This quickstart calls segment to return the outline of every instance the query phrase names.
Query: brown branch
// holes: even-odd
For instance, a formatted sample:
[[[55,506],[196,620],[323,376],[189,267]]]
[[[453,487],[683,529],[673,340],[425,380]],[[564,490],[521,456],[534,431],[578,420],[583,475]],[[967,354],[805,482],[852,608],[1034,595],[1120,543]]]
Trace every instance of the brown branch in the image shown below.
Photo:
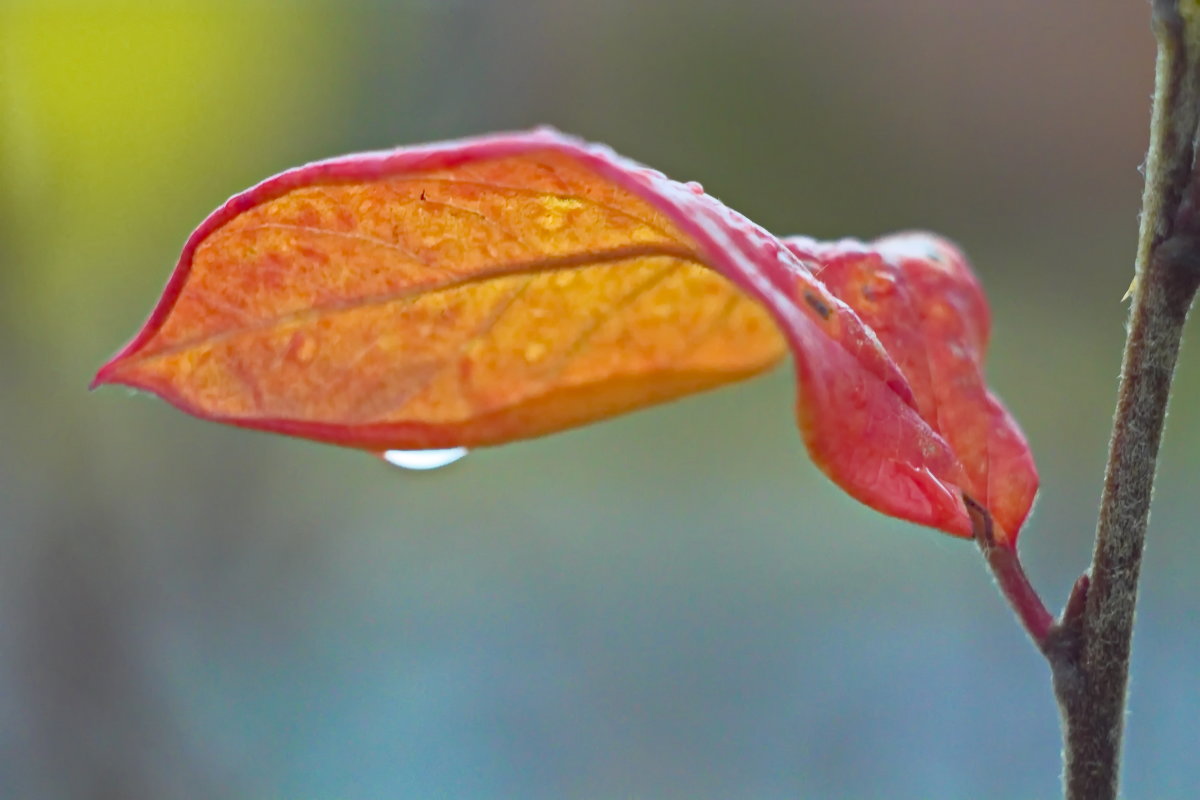
[[[1133,299],[1091,568],[1076,583],[1060,619],[1052,622],[1020,567],[1015,548],[1001,548],[992,540],[988,513],[967,500],[977,538],[1000,587],[1050,664],[1064,732],[1064,787],[1067,800],[1115,800],[1118,794],[1120,758],[1137,588],[1160,441],[1184,323],[1200,282],[1200,165],[1196,158],[1200,116],[1200,7],[1192,0],[1154,0],[1152,24],[1158,47],[1153,110],[1134,283],[1130,288]]]
[[[1064,726],[1067,798],[1116,798],[1131,640],[1142,551],[1147,526],[1157,455],[1166,414],[1167,401],[1184,321],[1197,285],[1197,272],[1171,256],[1179,240],[1170,239],[1152,250],[1152,263],[1141,273],[1135,298],[1122,372],[1120,392],[1085,603],[1069,637],[1064,642],[1059,660],[1051,662]],[[1185,248],[1190,260],[1200,255],[1189,240]]]
[[[1131,313],[1091,569],[1076,582],[1061,618],[1045,627],[1036,607],[1040,602],[1024,577],[1014,548],[1000,560],[986,545],[979,520],[975,530],[999,584],[1050,664],[1064,732],[1064,786],[1067,800],[1115,800],[1118,794],[1120,758],[1137,588],[1158,452],[1183,328],[1200,280],[1200,166],[1195,159],[1200,105],[1200,11],[1192,2],[1154,0],[1153,27],[1158,46],[1154,101]]]
[[[1193,9],[1181,10],[1177,0],[1155,0],[1153,26],[1158,45],[1154,103],[1132,308],[1092,563],[1082,599],[1068,605],[1050,661],[1064,729],[1064,784],[1069,800],[1117,798],[1127,683],[1138,581],[1159,446],[1183,327],[1200,279],[1200,228],[1196,214],[1200,191],[1195,155],[1200,88],[1200,23]]]

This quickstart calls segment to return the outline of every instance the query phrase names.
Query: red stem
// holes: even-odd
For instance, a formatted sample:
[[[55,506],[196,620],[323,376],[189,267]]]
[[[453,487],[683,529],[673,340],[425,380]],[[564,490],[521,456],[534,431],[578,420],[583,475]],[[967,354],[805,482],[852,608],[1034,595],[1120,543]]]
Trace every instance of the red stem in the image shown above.
[[[1026,575],[1021,564],[1015,545],[1007,541],[999,542],[995,539],[993,519],[989,511],[972,498],[964,494],[963,498],[972,521],[975,538],[990,568],[1001,591],[1038,647],[1044,650],[1055,621]]]

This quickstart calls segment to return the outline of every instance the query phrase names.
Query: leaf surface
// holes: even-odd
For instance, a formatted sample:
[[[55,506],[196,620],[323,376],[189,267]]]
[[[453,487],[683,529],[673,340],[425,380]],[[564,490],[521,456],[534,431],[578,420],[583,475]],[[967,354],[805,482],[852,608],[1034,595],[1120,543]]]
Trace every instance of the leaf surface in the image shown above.
[[[800,258],[816,265],[813,273],[840,299],[848,305],[873,332],[906,377],[918,415],[950,446],[963,470],[957,486],[990,510],[999,528],[998,541],[1011,543],[1025,520],[1037,492],[1038,477],[1029,446],[1014,419],[987,387],[982,368],[990,331],[990,314],[982,289],[961,252],[944,239],[924,232],[889,236],[868,244],[852,240],[824,243],[804,237],[790,237],[784,242]],[[841,439],[877,442],[880,438],[856,428],[831,435],[837,426],[817,409],[815,430],[805,434],[813,457],[830,475],[851,471],[862,459],[862,451],[840,445]],[[882,448],[873,458],[889,461],[896,457]],[[801,419],[805,417],[806,395],[800,395]]]
[[[801,430],[817,464],[851,495],[884,512],[963,536],[971,535],[962,491],[986,504],[1003,530],[997,536],[1013,540],[1036,491],[1036,474],[1020,431],[983,385],[981,364],[987,335],[987,305],[961,254],[934,236],[897,237],[868,245],[778,239],[691,184],[681,184],[597,145],[543,129],[334,158],[285,172],[228,200],[191,235],[161,299],[140,333],[99,372],[93,384],[117,383],[153,391],[182,409],[208,419],[373,450],[472,447],[544,434],[757,374],[791,350],[800,387],[797,407]]]
[[[360,157],[303,167],[236,197],[209,219],[189,242],[161,303],[137,340],[101,372],[100,379],[147,388],[200,416],[347,445],[383,450],[489,445],[550,432],[742,378],[771,367],[787,350],[766,310],[705,264],[697,247],[671,220],[643,199],[597,177],[570,156],[535,137],[523,148],[518,141]]]

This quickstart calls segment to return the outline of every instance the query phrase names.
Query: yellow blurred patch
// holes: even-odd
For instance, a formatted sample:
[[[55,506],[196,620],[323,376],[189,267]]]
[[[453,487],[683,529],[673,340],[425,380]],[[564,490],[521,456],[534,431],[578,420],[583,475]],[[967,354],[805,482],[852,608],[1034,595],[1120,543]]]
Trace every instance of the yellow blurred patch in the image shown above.
[[[182,240],[186,232],[170,211],[181,208],[192,221],[198,207],[213,206],[226,195],[213,193],[213,186],[242,186],[246,175],[261,174],[263,156],[291,142],[294,150],[279,152],[280,167],[294,159],[296,146],[325,120],[341,119],[337,102],[345,59],[330,11],[314,4],[223,3],[27,3],[0,4],[0,176],[0,226],[14,233],[8,243],[15,248],[11,279],[22,300],[20,326],[41,326],[50,317],[61,319],[63,307],[97,309],[87,293],[104,284],[119,297],[121,282],[161,272],[163,241]],[[71,319],[79,333],[94,320]]]
[[[210,158],[241,144],[253,146],[280,133],[279,126],[297,122],[298,112],[331,95],[327,61],[314,62],[310,53],[329,50],[330,43],[321,41],[320,18],[310,12],[261,4],[230,6],[226,4],[30,4],[3,11],[0,39],[3,43],[3,138],[7,144],[0,157],[27,181],[58,183],[60,192],[87,194],[87,200],[137,201],[139,191],[162,190],[162,180],[186,181],[189,173],[211,170]]]

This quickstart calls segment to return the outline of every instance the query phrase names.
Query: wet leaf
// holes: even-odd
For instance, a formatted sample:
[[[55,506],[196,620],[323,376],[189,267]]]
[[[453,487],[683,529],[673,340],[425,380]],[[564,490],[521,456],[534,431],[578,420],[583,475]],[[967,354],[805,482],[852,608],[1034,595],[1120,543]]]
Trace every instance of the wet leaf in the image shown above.
[[[784,239],[790,250],[814,266],[814,274],[872,330],[906,378],[918,414],[951,448],[964,472],[955,484],[990,510],[998,527],[997,541],[1012,542],[1028,514],[1037,491],[1038,479],[1030,449],[1015,421],[986,385],[982,366],[989,335],[989,311],[982,289],[959,249],[932,234],[910,233],[887,237],[868,244],[850,240],[823,244],[801,236]],[[884,434],[856,429],[829,436],[836,427],[836,410],[813,410],[820,420],[807,438],[813,458],[831,475],[852,471],[857,463],[876,461],[886,464],[880,475],[921,463],[917,454],[899,458]],[[858,448],[845,448],[838,440],[843,436],[860,441]],[[801,393],[799,400],[802,418],[812,393]],[[969,535],[969,528],[954,527],[953,532]],[[863,459],[866,448],[878,450],[869,458]],[[902,479],[895,492],[903,494]]]
[[[961,254],[935,237],[909,236],[866,245],[778,239],[690,184],[682,184],[597,146],[545,129],[336,158],[285,172],[229,200],[192,234],[160,300],[140,334],[99,371],[94,383],[118,383],[149,390],[198,417],[378,451],[489,445],[563,429],[760,373],[791,349],[797,370],[799,426],[816,462],[847,492],[881,511],[965,536],[971,534],[962,491],[985,503],[1012,541],[1032,501],[1037,477],[1020,431],[982,384],[981,361],[987,333],[987,306]]]
[[[785,354],[785,343],[766,311],[705,263],[697,246],[672,220],[641,197],[597,176],[552,136],[545,135],[356,157],[300,168],[235,197],[206,221],[188,243],[161,302],[138,339],[102,370],[98,380],[150,389],[183,409],[201,416],[353,446],[382,450],[487,445],[542,434],[742,378],[772,366]]]

